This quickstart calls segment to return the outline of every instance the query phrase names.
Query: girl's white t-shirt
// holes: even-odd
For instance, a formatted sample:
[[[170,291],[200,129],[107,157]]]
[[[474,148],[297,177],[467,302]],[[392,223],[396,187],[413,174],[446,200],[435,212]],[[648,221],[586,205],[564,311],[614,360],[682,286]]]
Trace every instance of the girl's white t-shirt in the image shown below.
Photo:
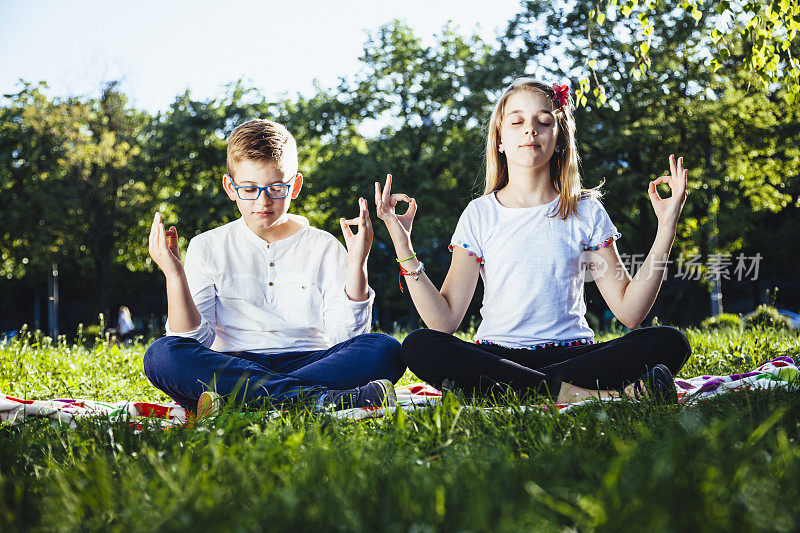
[[[474,339],[514,348],[527,348],[546,342],[592,339],[594,335],[585,318],[586,307],[584,297],[585,250],[617,239],[620,235],[598,198],[590,197],[579,199],[577,213],[565,220],[553,215],[558,207],[558,199],[544,205],[525,208],[508,208],[499,203],[494,192],[472,201],[461,215],[450,245],[466,248],[481,264],[481,277],[485,286],[481,312],[482,320]]]

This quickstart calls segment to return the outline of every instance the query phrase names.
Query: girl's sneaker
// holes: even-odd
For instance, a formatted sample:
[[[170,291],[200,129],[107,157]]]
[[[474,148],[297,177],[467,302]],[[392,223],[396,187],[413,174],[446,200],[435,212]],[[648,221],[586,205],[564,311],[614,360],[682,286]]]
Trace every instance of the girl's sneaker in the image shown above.
[[[196,415],[197,418],[202,418],[219,415],[222,409],[223,401],[222,397],[217,393],[213,391],[206,391],[201,394],[198,400]]]
[[[394,407],[397,401],[394,387],[391,381],[384,379],[369,382],[363,386],[346,390],[329,390],[321,395],[317,402],[317,407],[322,410],[340,410],[367,407]]]
[[[678,403],[678,399],[673,376],[668,368],[662,364],[656,365],[634,384],[634,397],[639,400],[644,399],[654,399],[660,403],[670,403],[674,404]]]
[[[444,378],[441,385],[440,389],[444,392],[448,392],[457,393],[459,392],[464,393],[464,388],[461,383],[455,380],[448,378]]]

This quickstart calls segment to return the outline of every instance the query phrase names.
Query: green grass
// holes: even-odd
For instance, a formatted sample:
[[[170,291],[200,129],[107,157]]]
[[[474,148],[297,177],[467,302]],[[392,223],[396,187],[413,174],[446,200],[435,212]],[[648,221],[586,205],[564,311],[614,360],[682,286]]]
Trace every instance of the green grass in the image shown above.
[[[377,421],[347,422],[295,408],[272,420],[258,412],[233,412],[194,427],[133,432],[124,420],[90,420],[71,430],[42,420],[0,429],[0,530],[74,531],[79,530],[158,531],[201,530],[472,531],[635,530],[671,531],[694,530],[797,530],[800,517],[800,395],[796,390],[731,393],[691,408],[661,407],[646,403],[597,404],[567,415],[520,410],[511,397],[498,400],[499,411],[470,410],[450,395],[441,406],[391,415]],[[168,400],[145,380],[140,368],[144,346],[120,347],[101,343],[89,348],[31,336],[0,347],[0,391],[26,397],[73,396],[105,400],[130,399]],[[695,353],[682,375],[743,371],[775,356],[800,354],[797,332],[770,330],[720,331],[686,331]]]

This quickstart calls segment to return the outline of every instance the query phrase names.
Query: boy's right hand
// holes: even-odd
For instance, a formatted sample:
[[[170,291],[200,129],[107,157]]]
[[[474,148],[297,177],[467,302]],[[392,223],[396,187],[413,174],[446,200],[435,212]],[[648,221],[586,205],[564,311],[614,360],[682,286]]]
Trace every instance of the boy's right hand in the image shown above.
[[[174,276],[179,276],[183,275],[183,268],[178,247],[178,240],[177,231],[174,225],[165,231],[162,216],[158,211],[154,218],[149,237],[149,253],[150,255],[168,279]]]
[[[379,182],[375,181],[375,202],[377,210],[377,215],[386,225],[395,246],[411,246],[410,235],[414,218],[416,213],[417,207],[416,201],[405,194],[391,194],[392,178],[391,174],[388,173],[385,186],[382,191]],[[395,212],[395,207],[398,201],[406,201],[409,205],[404,215],[398,215]]]

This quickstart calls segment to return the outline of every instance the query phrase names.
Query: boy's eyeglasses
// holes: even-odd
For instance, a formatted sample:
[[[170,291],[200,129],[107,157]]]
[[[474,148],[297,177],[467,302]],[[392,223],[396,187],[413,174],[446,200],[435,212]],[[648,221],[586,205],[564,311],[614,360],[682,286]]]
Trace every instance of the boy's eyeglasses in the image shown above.
[[[255,185],[238,186],[234,183],[232,178],[228,176],[232,186],[236,191],[239,198],[243,200],[252,201],[257,200],[263,190],[269,199],[282,199],[288,196],[294,180],[296,176],[291,179],[288,183],[278,183],[263,187],[253,186]]]

